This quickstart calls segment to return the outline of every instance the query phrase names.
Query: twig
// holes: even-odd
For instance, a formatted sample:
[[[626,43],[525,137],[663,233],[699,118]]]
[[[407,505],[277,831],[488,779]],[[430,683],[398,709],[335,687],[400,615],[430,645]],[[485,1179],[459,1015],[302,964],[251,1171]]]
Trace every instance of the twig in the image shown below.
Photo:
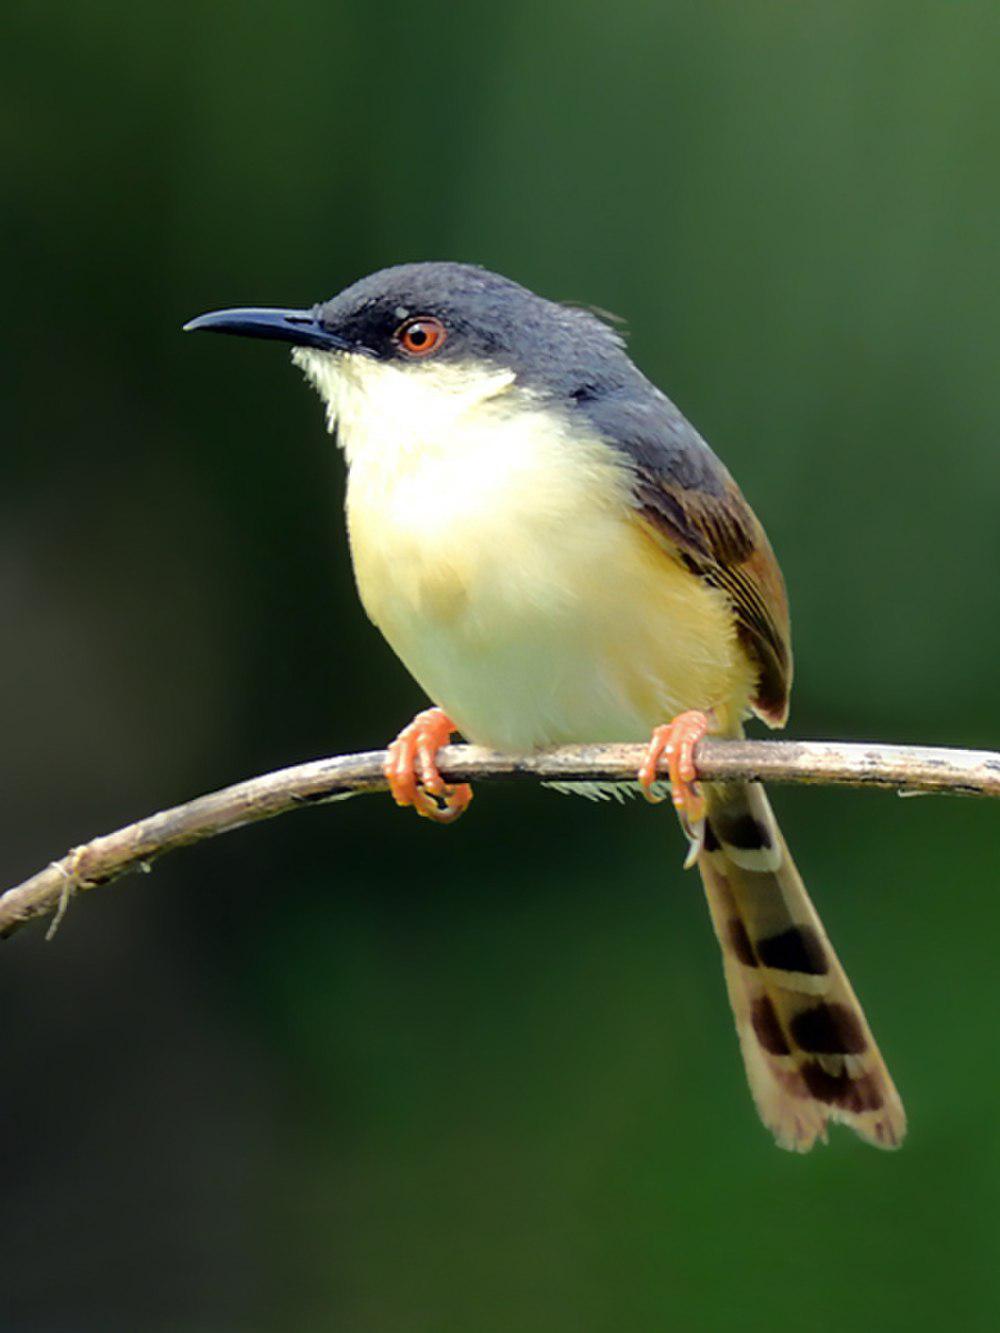
[[[153,860],[170,851],[305,805],[386,789],[382,775],[383,751],[327,758],[263,775],[171,808],[82,844],[0,897],[0,937],[9,935],[30,919],[55,912],[57,925],[72,895],[137,870],[148,870]],[[870,786],[913,792],[1000,796],[1000,752],[832,742],[728,741],[709,739],[698,746],[698,775],[707,780],[736,779],[831,785]],[[501,778],[564,782],[607,782],[633,779],[641,761],[643,746],[613,744],[569,747],[528,755],[511,755],[469,746],[449,746],[439,753],[439,767],[447,781],[459,782]]]

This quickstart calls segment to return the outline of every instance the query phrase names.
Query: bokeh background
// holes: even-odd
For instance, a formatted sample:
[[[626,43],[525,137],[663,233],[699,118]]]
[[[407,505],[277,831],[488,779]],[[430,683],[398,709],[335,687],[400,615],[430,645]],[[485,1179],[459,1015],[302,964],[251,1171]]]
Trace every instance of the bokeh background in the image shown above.
[[[1000,737],[1000,376],[1000,97],[997,5],[899,0],[456,4],[248,3],[7,3],[2,24],[3,431],[0,542],[0,830],[6,884],[90,835],[231,780],[314,756],[379,745],[424,701],[356,604],[341,522],[342,474],[315,401],[278,347],[181,337],[185,318],[230,303],[312,304],[368,270],[409,258],[462,258],[495,267],[554,297],[592,302],[627,316],[633,353],[715,443],[765,520],[790,582],[799,672],[790,734],[993,746]],[[750,1108],[708,920],[670,816],[492,785],[456,829],[443,833],[373,797],[297,814],[194,849],[75,903],[52,944],[34,926],[0,950],[0,1328],[7,1330],[346,1330],[356,1333],[522,1330],[995,1329],[1000,1319],[1000,1062],[997,1049],[998,814],[991,804],[818,790],[777,792],[782,820],[907,1100],[913,1131],[903,1152],[881,1156],[842,1133],[805,1160],[778,1153]]]

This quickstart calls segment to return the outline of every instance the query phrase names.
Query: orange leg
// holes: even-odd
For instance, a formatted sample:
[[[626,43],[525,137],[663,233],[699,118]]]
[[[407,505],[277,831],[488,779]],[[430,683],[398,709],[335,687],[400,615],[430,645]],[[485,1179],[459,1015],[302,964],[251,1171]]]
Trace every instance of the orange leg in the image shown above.
[[[451,823],[464,812],[472,798],[472,789],[468,784],[446,785],[437,767],[436,754],[439,748],[447,743],[456,729],[455,725],[442,709],[434,707],[418,713],[411,723],[403,729],[389,747],[384,772],[394,799],[400,807],[412,806],[420,815],[440,823]]]
[[[685,866],[693,865],[703,843],[706,809],[705,799],[696,781],[695,749],[710,727],[710,716],[703,711],[691,710],[680,714],[670,722],[654,729],[638,778],[645,797],[653,803],[662,800],[653,790],[660,758],[666,757],[673,802],[691,847]]]

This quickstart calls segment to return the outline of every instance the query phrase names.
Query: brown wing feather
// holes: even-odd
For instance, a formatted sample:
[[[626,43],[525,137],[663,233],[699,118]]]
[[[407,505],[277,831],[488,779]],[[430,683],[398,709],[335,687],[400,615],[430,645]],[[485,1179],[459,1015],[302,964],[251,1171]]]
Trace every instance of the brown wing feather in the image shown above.
[[[661,541],[665,538],[688,568],[711,585],[726,592],[732,603],[740,641],[758,672],[758,687],[753,702],[755,711],[772,726],[781,726],[786,721],[792,677],[792,662],[787,599],[783,577],[762,525],[728,473],[718,494],[676,484],[647,470],[639,469],[636,497],[642,515]]]

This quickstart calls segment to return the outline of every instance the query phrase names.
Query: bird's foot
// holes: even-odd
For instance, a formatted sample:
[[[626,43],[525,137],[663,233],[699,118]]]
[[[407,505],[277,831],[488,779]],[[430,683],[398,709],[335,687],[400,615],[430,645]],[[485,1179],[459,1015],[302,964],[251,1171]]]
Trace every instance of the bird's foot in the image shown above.
[[[704,845],[706,808],[706,801],[696,780],[695,749],[710,727],[711,718],[705,711],[691,710],[680,714],[670,722],[654,729],[637,779],[648,801],[657,802],[664,799],[654,791],[659,761],[666,757],[673,803],[689,843],[689,851],[684,863],[685,869],[694,865]]]
[[[417,714],[389,746],[384,773],[394,800],[401,807],[411,806],[422,816],[441,823],[453,823],[468,807],[473,794],[469,784],[447,785],[438,770],[436,756],[438,749],[447,743],[458,728],[442,709],[433,707]]]

